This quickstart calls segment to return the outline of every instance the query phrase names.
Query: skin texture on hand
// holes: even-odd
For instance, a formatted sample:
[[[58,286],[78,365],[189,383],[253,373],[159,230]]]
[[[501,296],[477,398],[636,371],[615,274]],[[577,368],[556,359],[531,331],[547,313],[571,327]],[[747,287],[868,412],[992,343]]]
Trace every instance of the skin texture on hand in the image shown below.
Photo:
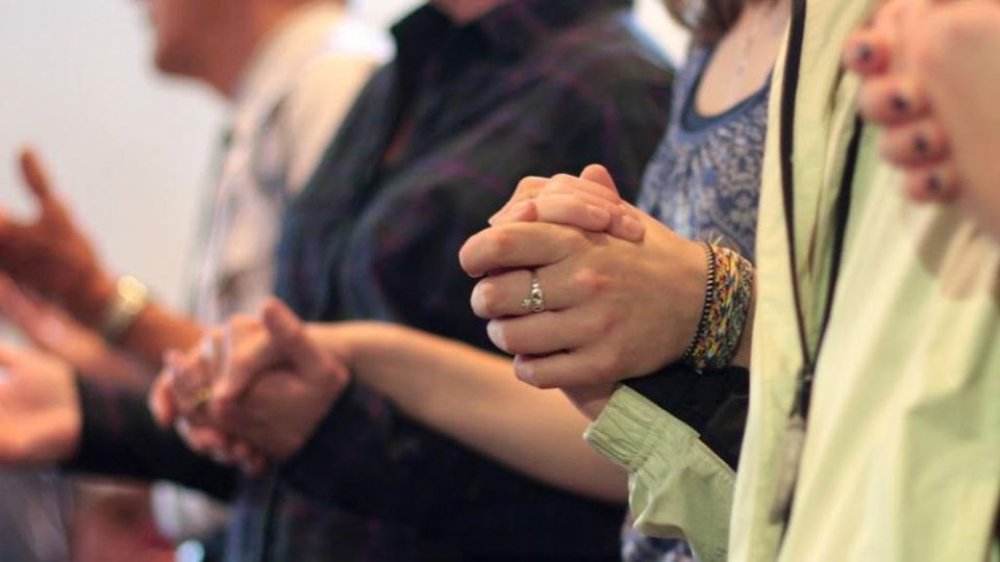
[[[952,203],[996,236],[1000,236],[1000,167],[994,151],[1000,139],[1000,115],[994,99],[1000,85],[1000,5],[994,2],[920,2],[893,0],[880,7],[871,26],[855,33],[844,48],[847,67],[865,78],[859,102],[866,119],[883,127],[882,155],[905,171],[905,192],[917,202]]]
[[[616,185],[605,167],[598,165],[591,165],[586,168],[579,178],[564,174],[549,178],[530,177],[522,180],[509,202],[489,220],[491,227],[513,222],[545,222],[570,226],[593,232],[605,232],[620,239],[640,242],[646,231],[639,211],[620,198]]]
[[[300,449],[347,385],[348,373],[342,364],[311,341],[303,325],[283,304],[273,300],[265,305],[260,319],[237,317],[229,322],[223,336],[210,333],[208,343],[181,356],[173,355],[167,358],[167,367],[158,380],[151,396],[151,406],[158,420],[165,424],[181,422],[180,431],[194,450],[212,455],[222,462],[237,462],[252,469],[260,466],[260,456],[277,463],[285,461]]]
[[[679,358],[694,335],[701,314],[707,265],[703,246],[676,235],[653,218],[643,214],[645,236],[637,243],[568,227],[544,223],[511,223],[493,227],[470,238],[462,249],[460,258],[464,269],[472,275],[500,272],[482,279],[473,291],[472,306],[477,315],[490,320],[488,328],[492,342],[505,351],[515,355],[515,370],[519,378],[538,387],[572,387],[601,385],[647,374]],[[546,311],[535,314],[521,306],[531,284],[533,270],[545,294]]]
[[[81,434],[82,420],[76,388],[71,368],[55,358],[29,349],[23,349],[0,344],[0,464],[20,467],[51,464],[69,459],[78,447]]]

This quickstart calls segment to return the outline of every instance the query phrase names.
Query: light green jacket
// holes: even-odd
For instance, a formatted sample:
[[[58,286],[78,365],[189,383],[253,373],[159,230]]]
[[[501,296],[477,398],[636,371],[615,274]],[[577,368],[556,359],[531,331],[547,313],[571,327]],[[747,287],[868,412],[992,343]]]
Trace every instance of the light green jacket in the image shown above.
[[[802,363],[797,338],[781,192],[780,120],[787,50],[776,65],[758,225],[758,279],[749,419],[732,510],[728,559],[739,561],[997,562],[1000,550],[992,530],[1000,499],[1000,247],[947,207],[918,207],[903,199],[898,174],[877,159],[875,129],[866,128],[852,185],[853,199],[842,265],[829,328],[818,363],[810,419],[793,513],[787,530],[769,520],[785,422],[792,403],[796,374]],[[839,60],[844,39],[870,13],[874,0],[808,0],[794,128],[795,229],[809,336],[816,340],[829,277],[834,203],[844,172],[848,144],[853,128],[858,81],[842,72]],[[680,489],[668,485],[676,471],[701,464],[687,459],[693,449],[677,450],[675,440],[663,438],[656,453],[645,455],[642,470],[632,470],[633,512],[648,531],[664,525],[683,527],[688,538],[717,534],[705,507],[698,517],[679,515],[673,501],[696,502],[704,487],[679,478]],[[648,440],[651,429],[626,437],[607,424],[601,442]],[[636,397],[615,396],[620,410]],[[714,503],[716,494],[701,497]]]

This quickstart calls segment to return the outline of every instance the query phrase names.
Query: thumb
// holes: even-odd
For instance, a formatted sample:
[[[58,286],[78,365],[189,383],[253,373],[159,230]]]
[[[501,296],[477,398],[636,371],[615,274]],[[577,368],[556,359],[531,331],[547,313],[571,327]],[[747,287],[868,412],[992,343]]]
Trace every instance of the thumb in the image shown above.
[[[262,309],[262,320],[281,356],[291,364],[300,375],[310,378],[325,376],[332,370],[342,372],[343,370],[326,352],[310,339],[303,323],[285,304],[274,298],[269,298]]]
[[[603,165],[595,164],[591,164],[584,169],[580,177],[585,180],[601,185],[611,190],[616,193],[618,193],[617,187],[609,171]]]

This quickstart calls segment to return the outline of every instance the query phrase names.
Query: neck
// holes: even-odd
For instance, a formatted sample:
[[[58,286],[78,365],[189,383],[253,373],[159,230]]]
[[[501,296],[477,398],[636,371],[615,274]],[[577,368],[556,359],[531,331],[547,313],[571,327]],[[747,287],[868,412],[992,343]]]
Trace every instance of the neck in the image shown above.
[[[455,23],[459,25],[463,25],[476,20],[497,6],[501,5],[510,0],[431,0],[432,3],[447,15]]]

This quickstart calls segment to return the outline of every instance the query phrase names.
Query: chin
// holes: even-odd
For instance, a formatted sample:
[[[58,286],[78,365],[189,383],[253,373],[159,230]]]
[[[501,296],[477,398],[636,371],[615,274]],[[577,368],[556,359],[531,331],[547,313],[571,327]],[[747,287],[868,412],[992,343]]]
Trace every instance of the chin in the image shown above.
[[[161,48],[157,48],[154,57],[154,64],[158,71],[166,75],[181,76],[186,76],[190,73],[186,68],[187,65],[183,64],[183,58]]]

